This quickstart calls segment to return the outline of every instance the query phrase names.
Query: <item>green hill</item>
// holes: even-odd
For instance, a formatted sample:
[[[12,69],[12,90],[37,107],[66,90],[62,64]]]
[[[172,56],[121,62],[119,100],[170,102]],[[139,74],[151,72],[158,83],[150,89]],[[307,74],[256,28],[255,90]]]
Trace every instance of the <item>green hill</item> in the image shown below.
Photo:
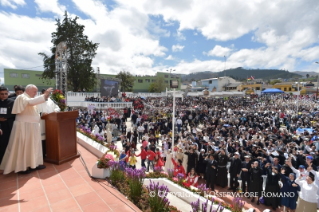
[[[240,81],[241,80],[246,80],[248,76],[249,77],[253,76],[256,79],[260,79],[266,80],[282,78],[283,79],[297,78],[301,78],[302,76],[298,74],[283,70],[273,69],[245,69],[241,67],[237,67],[239,68],[232,69],[228,69],[224,71],[220,72],[211,72],[209,71],[193,73],[187,75],[183,75],[182,77],[182,81],[188,81],[204,79],[219,77],[228,76]]]

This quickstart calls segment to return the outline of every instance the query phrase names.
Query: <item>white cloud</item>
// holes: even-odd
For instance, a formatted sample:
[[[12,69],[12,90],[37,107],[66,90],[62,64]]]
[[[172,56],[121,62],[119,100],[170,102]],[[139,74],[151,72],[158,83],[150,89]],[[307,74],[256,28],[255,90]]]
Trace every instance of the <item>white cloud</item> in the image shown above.
[[[164,59],[166,60],[174,60],[175,58],[171,55],[170,55],[166,58]]]
[[[19,68],[24,68],[37,66],[42,64],[42,60],[40,56],[38,56],[38,52],[49,52],[50,48],[51,34],[55,29],[55,22],[52,20],[37,18],[31,18],[26,16],[22,16],[0,12],[0,38],[2,42],[0,44],[0,52],[5,52],[4,54],[0,53],[0,67]]]
[[[221,45],[216,45],[216,46],[206,54],[209,56],[214,56],[221,57],[228,56],[232,50],[232,49],[225,47],[219,46]]]
[[[7,6],[13,8],[11,9],[16,9],[18,5],[19,6],[24,6],[26,4],[24,0],[0,0],[1,5],[3,6]]]
[[[178,41],[182,41],[187,39],[186,38],[180,31],[176,31],[178,32],[174,35]]]
[[[62,15],[63,15],[66,8],[65,6],[59,4],[58,0],[35,0],[35,2],[37,5],[38,10],[41,12],[51,12],[55,14]]]
[[[172,51],[175,52],[182,51],[184,48],[185,47],[180,45],[176,44],[178,45],[173,45],[172,47]]]

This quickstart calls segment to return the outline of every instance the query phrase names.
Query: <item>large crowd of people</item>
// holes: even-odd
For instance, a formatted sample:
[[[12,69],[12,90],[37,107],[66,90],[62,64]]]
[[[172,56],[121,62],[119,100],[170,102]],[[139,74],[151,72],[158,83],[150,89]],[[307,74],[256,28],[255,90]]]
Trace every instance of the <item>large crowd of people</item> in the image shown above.
[[[111,117],[111,123],[115,123],[118,129],[122,133],[121,138],[123,149],[121,157],[122,162],[133,168],[137,166],[135,158],[141,156],[141,166],[146,167],[148,171],[156,169],[174,169],[174,175],[182,174],[191,186],[197,186],[199,178],[204,178],[207,186],[213,191],[216,185],[226,188],[228,184],[227,175],[230,174],[230,190],[244,194],[248,194],[252,202],[262,202],[275,210],[280,206],[284,206],[291,211],[316,211],[319,205],[318,196],[319,174],[318,170],[319,162],[319,137],[318,133],[319,125],[319,117],[318,104],[314,96],[308,96],[298,97],[290,95],[272,95],[274,96],[251,97],[227,97],[221,98],[199,97],[176,98],[175,126],[173,124],[172,98],[148,98],[144,100],[137,98],[133,100],[135,108],[126,108],[120,111],[117,117]],[[95,132],[103,133],[108,114],[102,111],[97,110],[92,114],[84,110],[79,119],[79,123],[93,129],[97,125]],[[140,154],[135,154],[138,142],[142,144]],[[129,119],[132,123],[132,127],[126,128],[125,122]],[[175,127],[174,141],[172,139],[172,128]],[[289,196],[285,195],[287,192],[295,194]]]

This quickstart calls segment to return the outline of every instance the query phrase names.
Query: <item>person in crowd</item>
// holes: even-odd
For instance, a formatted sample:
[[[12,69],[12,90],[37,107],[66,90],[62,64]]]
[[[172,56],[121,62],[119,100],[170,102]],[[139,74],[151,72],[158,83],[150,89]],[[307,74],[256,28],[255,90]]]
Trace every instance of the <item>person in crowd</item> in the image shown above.
[[[135,152],[133,151],[131,151],[130,154],[128,161],[129,165],[130,168],[135,169],[136,167],[137,160],[135,154]]]
[[[145,162],[147,158],[147,153],[144,147],[145,146],[141,146],[141,153],[135,156],[137,157],[141,157],[141,167],[142,167],[146,168],[145,163]]]
[[[126,166],[127,153],[126,155],[124,150],[121,150],[120,153],[119,161],[120,165],[120,169],[123,170],[124,170],[124,169]]]
[[[155,141],[151,140],[149,147],[150,150],[154,152],[156,151],[156,148]]]
[[[262,188],[263,180],[262,176],[263,172],[263,171],[259,166],[259,165],[258,161],[255,161],[252,165],[251,163],[250,174],[251,178],[250,189],[250,193],[251,191],[254,195],[257,194],[257,196],[252,196],[252,198],[251,202],[254,202],[256,197],[257,199],[257,205],[259,205],[259,197],[261,197]]]
[[[188,183],[185,183],[189,186],[193,186],[193,187],[197,188],[198,184],[198,179],[199,177],[197,176],[194,168],[192,168],[188,174],[186,178],[186,182]]]
[[[216,156],[218,163],[218,170],[216,184],[222,186],[220,187],[225,188],[227,184],[227,170],[226,166],[228,161],[228,156],[226,154],[225,149],[221,149],[221,150],[216,152],[217,158]]]
[[[206,172],[206,167],[204,161],[206,156],[205,155],[205,149],[201,149],[200,152],[198,162],[196,168],[197,172],[201,178],[204,178],[205,170]]]
[[[137,144],[138,134],[136,128],[134,128],[133,136],[132,140],[134,145],[135,151],[137,151]]]
[[[266,183],[265,194],[266,192],[265,198],[264,196],[265,201],[265,205],[270,206],[271,206],[273,210],[276,210],[280,204],[280,197],[278,198],[280,190],[279,183],[278,183],[280,179],[280,175],[276,166],[271,166],[270,162],[269,164],[268,162],[265,166],[267,176]]]
[[[165,164],[166,160],[167,149],[165,149],[165,145],[163,143],[160,151],[160,153],[161,157],[164,164]]]
[[[36,97],[38,90],[35,85],[30,84],[26,86],[25,93],[17,97],[13,106],[12,114],[16,114],[16,118],[14,122],[8,145],[0,167],[1,170],[4,170],[3,174],[8,174],[12,172],[12,171],[16,172],[30,173],[32,169],[42,169],[46,168],[43,164],[42,145],[41,140],[40,121],[40,117],[37,111],[35,106],[39,104],[43,103],[48,99],[51,92],[52,92],[52,88],[47,89],[43,95]]]
[[[238,152],[235,152],[233,157],[230,159],[231,164],[229,169],[230,177],[230,188],[227,189],[229,190],[233,190],[235,192],[239,185],[238,180],[239,175],[241,171],[241,160],[238,158],[240,157]]]
[[[7,87],[0,87],[0,127],[2,132],[0,138],[0,164],[1,164],[3,156],[4,156],[6,149],[8,145],[16,114],[12,114],[12,109],[14,104],[14,100],[7,97],[9,93]]]
[[[8,96],[8,98],[15,97],[16,97],[16,96],[15,92],[14,93],[10,93]],[[18,85],[14,85],[13,87],[13,91],[15,91],[16,87],[17,89]]]
[[[139,127],[137,129],[139,137],[139,141],[142,142],[143,135],[144,131],[144,126],[143,128],[142,124],[139,124]]]
[[[313,173],[309,173],[305,180],[302,180],[302,176],[299,177],[295,182],[300,186],[300,190],[296,211],[297,212],[317,211],[317,198],[318,200],[317,194],[318,186],[314,183],[315,181],[315,177],[316,177]],[[292,186],[297,187],[297,185]]]
[[[299,185],[295,183],[296,176],[295,173],[290,173],[288,178],[285,175],[285,170],[281,170],[281,180],[283,185],[280,190],[281,194],[281,205],[285,207],[290,212],[294,212],[296,208],[296,204],[298,199],[298,191],[300,191],[300,187]]]
[[[8,98],[15,100],[18,96],[24,93],[25,89],[21,86],[15,86],[14,89],[15,93],[9,97]]]
[[[184,175],[185,178],[186,176],[185,170],[182,164],[182,162],[179,158],[177,162],[172,158],[171,159],[171,160],[174,166],[174,174],[173,172],[174,177],[178,176],[176,175],[180,173]]]
[[[48,98],[45,103],[39,104],[37,105],[37,109],[40,114],[41,117],[54,112],[59,112],[60,110],[59,106],[50,98]],[[46,137],[45,120],[41,119],[40,123],[41,129],[42,148],[43,154],[43,158],[47,157],[46,156],[46,145],[45,141]],[[45,93],[46,89],[42,89],[41,93],[42,95]]]
[[[156,154],[154,160],[154,167],[159,168],[161,170],[163,169],[161,168],[165,165],[164,164],[160,155],[161,154]]]
[[[218,168],[218,164],[216,160],[214,159],[214,155],[212,154],[208,155],[210,156],[206,156],[204,161],[203,162],[206,166],[205,177],[206,183],[206,187],[211,189],[211,191],[214,191],[215,187],[214,186],[216,182],[216,177]]]
[[[190,147],[189,150],[188,150],[184,153],[188,156],[187,165],[187,174],[192,170],[190,169],[195,169],[196,167],[197,162],[198,158],[198,154],[194,152],[194,149]]]
[[[149,172],[150,165],[152,165],[152,169],[154,170],[154,159],[156,155],[154,152],[155,151],[153,151],[149,148],[147,151],[147,157],[148,161],[147,166],[147,172]]]
[[[156,145],[159,145],[160,131],[160,130],[158,127],[155,131],[155,133]]]
[[[250,191],[250,182],[251,184],[250,174],[251,172],[249,171],[251,167],[251,162],[250,157],[251,156],[247,155],[243,157],[245,158],[244,160],[241,164],[241,172],[242,188],[242,192],[245,193]],[[247,191],[246,189],[247,187]],[[248,197],[249,199],[249,196]]]

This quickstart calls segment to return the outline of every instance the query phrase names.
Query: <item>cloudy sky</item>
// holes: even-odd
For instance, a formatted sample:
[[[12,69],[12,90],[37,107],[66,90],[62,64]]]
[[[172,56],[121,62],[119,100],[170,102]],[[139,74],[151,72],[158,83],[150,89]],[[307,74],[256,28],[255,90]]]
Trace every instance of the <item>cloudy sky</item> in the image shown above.
[[[203,71],[224,71],[226,57],[226,68],[244,67],[249,68],[277,68],[292,71],[319,71],[319,66],[313,62],[319,61],[319,0],[278,0],[274,1],[264,0],[229,0],[225,1],[215,0],[80,0],[0,0],[0,77],[3,77],[3,68],[31,68],[35,70],[42,70],[42,58],[36,54],[40,52],[49,52],[51,45],[51,34],[55,29],[55,18],[62,18],[65,10],[73,17],[78,16],[81,24],[85,25],[85,32],[93,42],[100,43],[93,65],[94,68],[100,67],[101,72],[115,74],[122,70],[126,70],[134,74],[153,74],[157,71],[164,71],[168,69],[175,69],[177,73],[189,73]]]

